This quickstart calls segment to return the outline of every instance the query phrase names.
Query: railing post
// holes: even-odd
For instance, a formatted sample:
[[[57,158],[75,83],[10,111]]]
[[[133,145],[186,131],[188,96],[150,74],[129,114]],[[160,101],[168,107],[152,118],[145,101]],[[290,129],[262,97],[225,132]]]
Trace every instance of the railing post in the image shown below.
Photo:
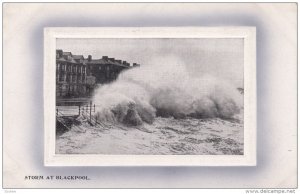
[[[56,116],[58,116],[58,107],[56,110]]]
[[[92,112],[92,101],[90,101],[90,122],[91,124]]]
[[[94,114],[95,112],[95,103],[94,105]]]
[[[79,105],[79,117],[81,113],[81,105]]]

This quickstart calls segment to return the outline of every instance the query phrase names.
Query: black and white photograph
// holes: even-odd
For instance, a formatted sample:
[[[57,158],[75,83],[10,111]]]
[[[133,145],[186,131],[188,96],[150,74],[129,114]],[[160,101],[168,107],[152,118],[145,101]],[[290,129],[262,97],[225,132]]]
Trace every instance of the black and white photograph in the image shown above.
[[[186,28],[45,28],[45,89],[45,109],[47,109],[45,117],[45,163],[51,165],[177,165],[255,165],[255,96],[255,27],[217,28]]]
[[[244,87],[244,38],[177,38],[119,39],[72,39],[57,38],[56,44],[56,154],[116,154],[179,155],[244,155],[244,107],[243,103]]]

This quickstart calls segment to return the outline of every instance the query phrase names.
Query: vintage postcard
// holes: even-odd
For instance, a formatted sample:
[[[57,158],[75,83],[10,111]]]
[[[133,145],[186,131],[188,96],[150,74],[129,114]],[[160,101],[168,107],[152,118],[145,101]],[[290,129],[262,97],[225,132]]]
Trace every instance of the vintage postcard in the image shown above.
[[[45,126],[45,165],[50,166],[249,166],[256,165],[256,36],[254,27],[180,27],[154,28],[44,28],[44,94]]]

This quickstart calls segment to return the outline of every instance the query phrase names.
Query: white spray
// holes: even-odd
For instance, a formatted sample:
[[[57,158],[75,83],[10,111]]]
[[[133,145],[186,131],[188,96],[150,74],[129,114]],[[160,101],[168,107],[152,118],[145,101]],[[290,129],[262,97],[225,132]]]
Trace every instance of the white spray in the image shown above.
[[[231,118],[238,113],[243,104],[243,96],[238,92],[236,88],[222,80],[204,74],[195,78],[189,75],[185,65],[180,60],[173,57],[168,57],[161,59],[157,59],[139,67],[127,70],[120,74],[116,81],[98,88],[95,93],[93,100],[97,107],[95,115],[99,121],[114,122],[118,122],[131,125],[139,125],[145,122],[152,123],[157,116],[165,117],[184,118],[188,117],[201,118],[210,118],[217,117],[226,119]]]

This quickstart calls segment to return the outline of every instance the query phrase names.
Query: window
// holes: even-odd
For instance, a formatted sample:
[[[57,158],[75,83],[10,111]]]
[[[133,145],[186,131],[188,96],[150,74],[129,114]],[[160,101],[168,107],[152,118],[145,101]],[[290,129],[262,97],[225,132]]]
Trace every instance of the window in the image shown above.
[[[58,73],[58,79],[60,82],[65,80],[62,79],[64,78],[64,74],[59,75]]]

